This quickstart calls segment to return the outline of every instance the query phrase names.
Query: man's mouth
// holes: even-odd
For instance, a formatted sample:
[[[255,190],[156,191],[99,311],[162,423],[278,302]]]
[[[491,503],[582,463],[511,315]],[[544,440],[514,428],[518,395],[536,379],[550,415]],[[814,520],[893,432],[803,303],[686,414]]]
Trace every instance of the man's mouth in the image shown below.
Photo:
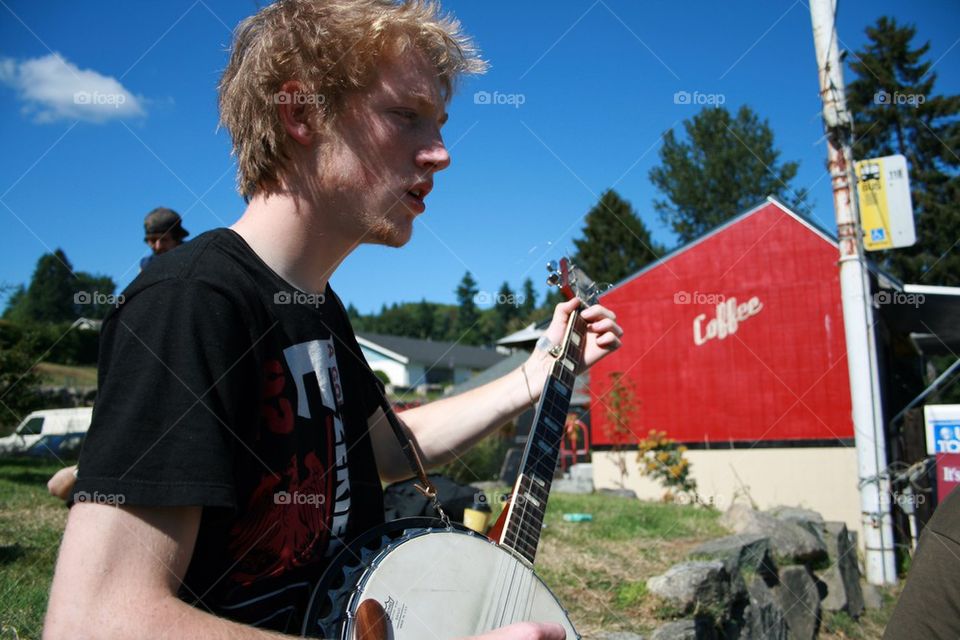
[[[424,199],[432,189],[432,185],[428,183],[419,183],[412,188],[407,190],[406,194],[413,202],[421,213],[425,208]]]

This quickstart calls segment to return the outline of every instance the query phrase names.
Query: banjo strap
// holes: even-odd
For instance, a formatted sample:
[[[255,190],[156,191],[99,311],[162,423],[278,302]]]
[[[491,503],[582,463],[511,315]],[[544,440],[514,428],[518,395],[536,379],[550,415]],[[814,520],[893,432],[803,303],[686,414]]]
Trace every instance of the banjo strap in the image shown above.
[[[415,488],[431,502],[434,509],[445,526],[451,526],[450,520],[439,501],[438,490],[428,477],[421,461],[419,453],[410,436],[400,420],[396,415],[390,402],[386,395],[385,387],[362,355],[357,354],[357,359],[362,369],[370,376],[379,396],[378,400],[381,408],[396,438],[414,476],[418,478],[420,484],[414,484]],[[336,300],[343,314],[348,314],[337,296],[333,296]]]
[[[429,500],[445,525],[449,525],[450,521],[439,500],[438,491],[429,478],[424,468],[418,451],[405,428],[394,411],[382,388],[378,385],[380,406],[399,443],[401,450],[406,457],[411,470],[421,484],[414,484],[415,488]]]

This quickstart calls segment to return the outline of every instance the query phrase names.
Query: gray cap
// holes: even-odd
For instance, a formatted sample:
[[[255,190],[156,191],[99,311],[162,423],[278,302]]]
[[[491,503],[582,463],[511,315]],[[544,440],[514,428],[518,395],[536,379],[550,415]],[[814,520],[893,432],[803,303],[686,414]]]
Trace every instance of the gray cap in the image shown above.
[[[179,239],[186,237],[189,233],[182,225],[181,216],[171,209],[159,206],[146,215],[144,222],[145,234],[168,234]]]

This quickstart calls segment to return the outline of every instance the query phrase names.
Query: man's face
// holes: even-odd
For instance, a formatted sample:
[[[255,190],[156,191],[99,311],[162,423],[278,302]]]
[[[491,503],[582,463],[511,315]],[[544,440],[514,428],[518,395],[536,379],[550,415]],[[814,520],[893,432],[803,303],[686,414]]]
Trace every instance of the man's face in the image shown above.
[[[171,234],[146,234],[145,241],[150,247],[154,255],[160,255],[174,248],[180,244],[180,240]]]
[[[333,209],[339,229],[352,242],[402,246],[411,238],[413,219],[425,210],[424,198],[433,187],[433,175],[449,165],[450,157],[443,143],[440,128],[446,120],[445,105],[435,71],[418,52],[409,51],[396,58],[386,56],[378,74],[367,88],[349,95],[331,133],[326,136],[317,149],[318,185],[325,204]]]

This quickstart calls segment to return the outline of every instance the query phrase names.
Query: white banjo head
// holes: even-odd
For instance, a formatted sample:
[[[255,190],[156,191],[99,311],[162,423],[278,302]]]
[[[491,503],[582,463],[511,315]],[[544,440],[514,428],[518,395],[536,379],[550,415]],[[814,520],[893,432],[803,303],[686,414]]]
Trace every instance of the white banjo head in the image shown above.
[[[390,639],[395,640],[439,640],[483,633],[514,622],[556,622],[565,628],[568,640],[579,638],[564,609],[527,563],[482,536],[453,530],[439,531],[433,529],[405,537],[378,553],[360,579],[348,605],[348,617],[342,633],[342,640],[353,640],[353,615],[360,602],[372,597],[384,606],[389,619]]]

